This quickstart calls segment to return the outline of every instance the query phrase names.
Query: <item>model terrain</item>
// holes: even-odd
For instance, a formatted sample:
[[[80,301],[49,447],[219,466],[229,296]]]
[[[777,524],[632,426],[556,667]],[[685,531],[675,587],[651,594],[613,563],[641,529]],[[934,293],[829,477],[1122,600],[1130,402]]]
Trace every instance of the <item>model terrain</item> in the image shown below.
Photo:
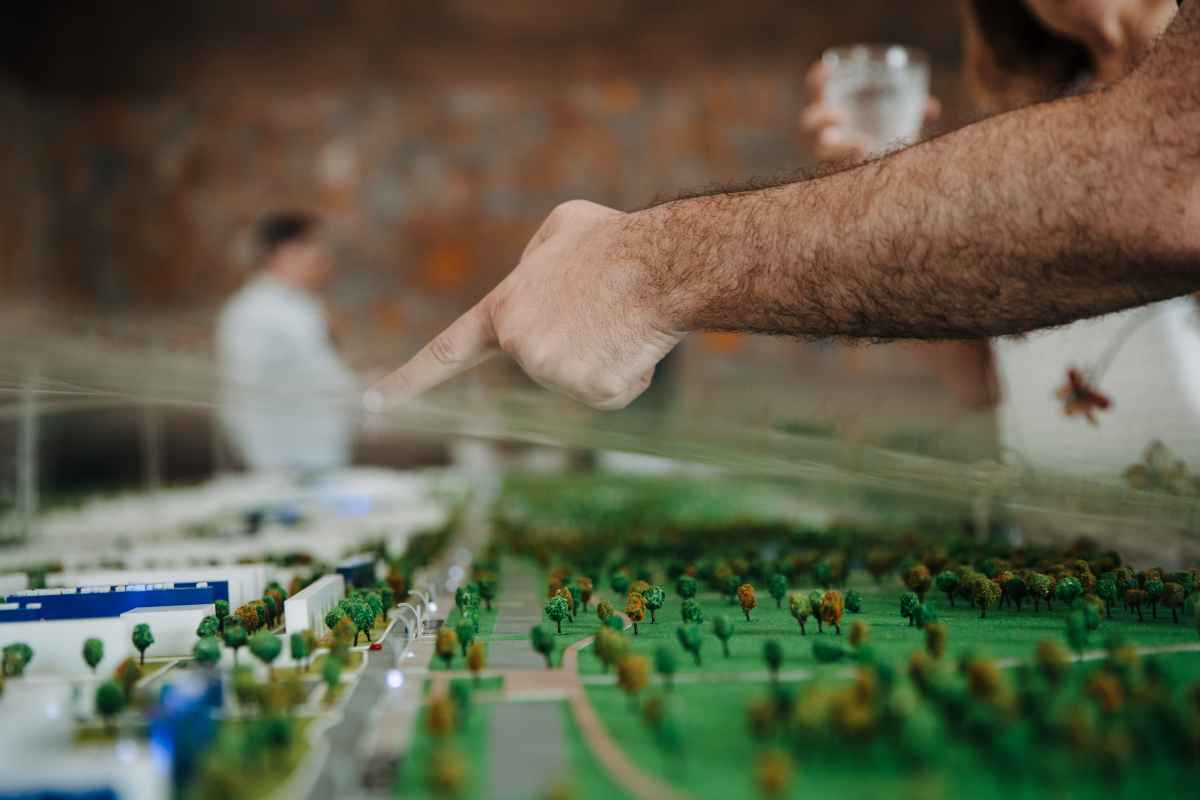
[[[254,561],[151,568],[129,564],[13,571],[0,628],[3,680],[0,719],[22,719],[64,759],[62,771],[93,777],[68,787],[22,764],[19,738],[7,756],[4,791],[109,787],[116,797],[293,797],[366,796],[501,798],[920,796],[1108,798],[1169,792],[1188,797],[1200,776],[1200,571],[1187,563],[1129,564],[1118,549],[1086,540],[1044,545],[1002,532],[976,538],[953,516],[899,519],[881,513],[822,518],[775,488],[708,479],[631,479],[588,476],[510,477],[496,497],[481,490],[447,499],[443,525],[386,534],[342,550],[335,561],[290,549]],[[169,772],[154,772],[165,751]]]

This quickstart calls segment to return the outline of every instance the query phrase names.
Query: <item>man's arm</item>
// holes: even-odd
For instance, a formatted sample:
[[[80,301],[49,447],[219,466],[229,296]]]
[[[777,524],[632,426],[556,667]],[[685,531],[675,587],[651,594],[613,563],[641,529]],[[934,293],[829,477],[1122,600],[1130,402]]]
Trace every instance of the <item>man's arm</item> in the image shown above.
[[[1200,283],[1200,5],[1192,1],[1139,73],[1110,89],[994,118],[860,167],[823,178],[744,194],[725,194],[668,204],[626,219],[634,254],[670,240],[654,261],[671,295],[667,313],[686,330],[720,328],[806,335],[936,339],[998,335],[1054,325],[1188,292]]]
[[[1109,89],[996,117],[869,164],[817,179],[758,190],[685,199],[627,215],[580,201],[558,207],[527,247],[519,265],[495,290],[387,380],[382,388],[410,395],[442,382],[500,350],[511,354],[536,381],[600,408],[622,408],[645,388],[658,361],[689,331],[714,329],[802,335],[884,338],[964,338],[1024,332],[1200,289],[1200,0],[1190,0],[1148,59],[1131,77]]]

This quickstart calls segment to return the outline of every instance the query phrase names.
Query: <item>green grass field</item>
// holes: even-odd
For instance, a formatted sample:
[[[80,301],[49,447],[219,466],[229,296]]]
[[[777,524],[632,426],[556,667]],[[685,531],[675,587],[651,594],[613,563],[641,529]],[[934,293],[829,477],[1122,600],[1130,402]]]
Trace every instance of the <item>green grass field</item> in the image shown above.
[[[763,641],[776,638],[784,648],[783,670],[811,670],[820,673],[840,666],[818,663],[812,655],[812,642],[818,637],[836,638],[832,629],[818,635],[815,619],[809,618],[804,636],[786,608],[776,609],[774,599],[760,590],[757,608],[751,612],[751,622],[746,622],[740,607],[712,593],[697,598],[705,614],[702,664],[698,668],[676,640],[676,630],[680,625],[680,598],[671,592],[655,623],[643,622],[636,637],[628,630],[625,635],[635,651],[650,657],[659,646],[674,648],[680,673],[764,670]],[[1028,603],[1020,614],[1011,608],[991,610],[985,620],[960,601],[952,609],[942,595],[931,593],[928,598],[949,630],[948,651],[954,657],[969,651],[987,658],[1027,658],[1038,640],[1049,638],[1062,639],[1068,611],[1058,603],[1052,612],[1034,612]],[[846,645],[851,624],[860,618],[870,625],[870,642],[878,658],[900,667],[923,642],[922,632],[899,615],[899,598],[904,589],[897,580],[879,588],[863,573],[854,573],[849,584],[863,595],[863,613],[845,613],[841,638]],[[1138,623],[1135,616],[1118,609],[1093,633],[1091,647],[1100,648],[1112,634],[1136,645],[1200,644],[1195,627],[1186,623],[1172,624],[1169,613],[1160,612],[1159,618]],[[735,625],[728,658],[723,656],[720,641],[712,634],[712,620],[719,614],[726,614]],[[594,633],[600,623],[593,613],[563,626],[565,641]],[[583,674],[600,673],[603,667],[588,649],[578,660]]]
[[[948,736],[933,767],[919,768],[897,756],[890,742],[878,741],[871,746],[842,753],[807,755],[796,750],[781,734],[761,741],[750,736],[746,710],[750,703],[768,696],[768,683],[680,684],[665,694],[669,711],[684,734],[679,752],[665,752],[623,691],[614,686],[588,686],[588,696],[611,734],[640,767],[697,798],[758,797],[753,766],[759,755],[775,747],[795,754],[793,780],[787,798],[826,797],[876,799],[882,797],[959,798],[1007,800],[1050,796],[1080,798],[1144,797],[1154,793],[1190,795],[1195,789],[1175,784],[1179,774],[1171,775],[1151,764],[1118,778],[1078,762],[1063,764],[1058,784],[1053,778],[1025,776],[1019,764],[1013,764],[1011,773],[983,761],[975,748]],[[1200,653],[1182,653],[1156,657],[1178,674],[1200,679]],[[661,689],[649,689],[642,696],[659,694]]]

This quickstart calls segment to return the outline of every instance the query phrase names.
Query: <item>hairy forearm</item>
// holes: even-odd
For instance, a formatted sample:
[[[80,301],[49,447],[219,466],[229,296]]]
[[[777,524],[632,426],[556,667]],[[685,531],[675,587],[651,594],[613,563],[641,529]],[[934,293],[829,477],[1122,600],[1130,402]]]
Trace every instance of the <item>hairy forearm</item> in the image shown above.
[[[881,160],[822,178],[755,191],[726,193],[668,203],[631,216],[627,224],[641,245],[635,249],[658,279],[668,318],[682,330],[727,329],[820,336],[859,336],[879,338],[961,338],[1015,333],[1070,321],[1200,289],[1200,48],[1196,46],[1198,12],[1193,1],[1151,59],[1129,80],[1109,90],[999,116]]]

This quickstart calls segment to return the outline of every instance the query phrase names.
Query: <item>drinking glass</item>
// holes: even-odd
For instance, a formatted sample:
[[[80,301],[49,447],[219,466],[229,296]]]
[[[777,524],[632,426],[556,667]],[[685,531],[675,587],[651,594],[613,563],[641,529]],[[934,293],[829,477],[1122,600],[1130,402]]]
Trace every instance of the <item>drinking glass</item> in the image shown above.
[[[879,45],[857,44],[829,49],[822,56],[826,74],[825,95],[827,104],[843,110],[846,116],[845,133],[863,138],[873,153],[880,153],[912,143],[919,136],[929,95],[930,70],[928,56],[920,49],[894,44]]]

